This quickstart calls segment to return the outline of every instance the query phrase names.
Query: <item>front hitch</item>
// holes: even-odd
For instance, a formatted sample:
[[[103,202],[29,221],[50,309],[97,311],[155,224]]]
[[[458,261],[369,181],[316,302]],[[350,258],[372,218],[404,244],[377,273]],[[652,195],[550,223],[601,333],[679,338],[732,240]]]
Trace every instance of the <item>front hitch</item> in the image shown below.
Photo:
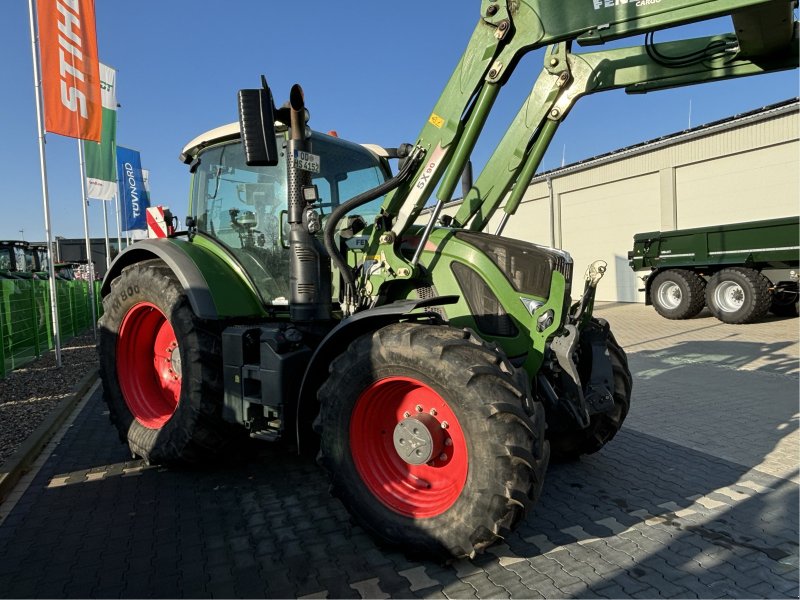
[[[558,385],[561,391],[559,401],[581,429],[589,426],[591,415],[605,412],[613,408],[613,373],[607,352],[608,322],[592,319],[597,285],[607,270],[607,262],[597,259],[586,270],[584,291],[579,301],[571,306],[567,322],[559,333],[549,344],[560,369]],[[584,365],[578,364],[585,361]]]
[[[607,269],[607,265],[606,261],[600,260],[596,260],[588,266],[585,276],[585,286],[581,299],[570,308],[569,322],[573,324],[579,324],[579,329],[583,329],[591,319],[593,312],[597,285],[604,275]]]

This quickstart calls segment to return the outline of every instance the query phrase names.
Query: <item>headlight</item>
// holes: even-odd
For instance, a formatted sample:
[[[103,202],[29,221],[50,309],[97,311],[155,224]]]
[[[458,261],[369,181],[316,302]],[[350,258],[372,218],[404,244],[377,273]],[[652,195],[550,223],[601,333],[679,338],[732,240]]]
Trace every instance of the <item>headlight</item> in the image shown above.
[[[539,332],[542,332],[548,328],[553,324],[554,318],[554,311],[551,309],[549,309],[537,318],[537,328]]]

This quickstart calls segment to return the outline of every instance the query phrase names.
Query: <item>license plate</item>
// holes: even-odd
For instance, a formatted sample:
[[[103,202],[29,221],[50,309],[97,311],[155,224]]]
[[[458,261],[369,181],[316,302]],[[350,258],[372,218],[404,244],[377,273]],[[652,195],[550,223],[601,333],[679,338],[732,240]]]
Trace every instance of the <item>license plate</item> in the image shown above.
[[[296,168],[302,170],[314,173],[319,173],[321,161],[319,156],[307,152],[299,151],[294,151],[294,163]]]

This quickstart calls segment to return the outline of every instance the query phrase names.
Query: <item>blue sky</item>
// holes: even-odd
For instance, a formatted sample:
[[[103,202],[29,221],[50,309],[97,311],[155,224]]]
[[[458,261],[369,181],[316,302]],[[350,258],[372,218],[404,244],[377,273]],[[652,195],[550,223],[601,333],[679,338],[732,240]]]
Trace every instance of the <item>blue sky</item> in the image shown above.
[[[323,131],[335,129],[342,138],[391,146],[414,141],[466,45],[478,17],[479,0],[430,0],[426,2],[335,2],[320,0],[281,4],[272,1],[142,0],[127,3],[96,1],[99,59],[118,70],[118,144],[141,151],[143,166],[150,170],[152,202],[167,205],[183,220],[186,210],[189,177],[187,167],[176,160],[184,144],[201,132],[237,119],[235,94],[239,88],[259,86],[259,75],[266,74],[279,105],[286,99],[292,83],[303,85],[313,128]],[[563,155],[568,163],[687,128],[691,101],[693,126],[798,96],[798,73],[788,72],[638,96],[612,92],[581,99],[560,130],[542,164],[542,170],[560,165]],[[0,55],[7,57],[0,124],[5,144],[0,145],[0,163],[5,167],[0,178],[0,239],[15,239],[44,240],[44,234],[27,0],[8,1],[0,25]],[[47,157],[53,236],[83,237],[77,141],[48,134]],[[473,157],[478,172],[541,69],[541,53],[532,53],[521,63],[497,103],[486,132]],[[103,236],[102,204],[90,202],[90,235]],[[694,27],[689,36],[727,31],[727,21]]]

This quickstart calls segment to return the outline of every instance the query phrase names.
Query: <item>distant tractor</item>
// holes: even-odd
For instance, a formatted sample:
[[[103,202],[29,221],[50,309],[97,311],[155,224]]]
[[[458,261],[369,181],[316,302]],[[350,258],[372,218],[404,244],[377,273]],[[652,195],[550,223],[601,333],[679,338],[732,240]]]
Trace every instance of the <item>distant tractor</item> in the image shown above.
[[[33,263],[30,259],[30,250],[26,241],[0,241],[0,276],[5,278],[18,279],[26,279],[32,277],[32,271]]]
[[[44,278],[49,277],[49,265],[50,255],[48,249],[47,244],[29,244],[30,253],[32,258],[33,270],[39,277]]]

